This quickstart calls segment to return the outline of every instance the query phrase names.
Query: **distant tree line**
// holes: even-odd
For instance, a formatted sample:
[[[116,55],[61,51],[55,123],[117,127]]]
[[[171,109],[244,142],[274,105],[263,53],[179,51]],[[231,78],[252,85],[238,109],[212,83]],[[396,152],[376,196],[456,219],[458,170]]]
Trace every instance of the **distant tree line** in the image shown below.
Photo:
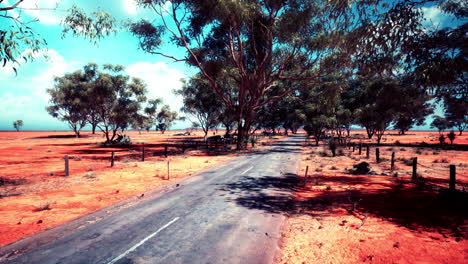
[[[103,132],[107,143],[111,143],[128,128],[149,130],[153,127],[163,133],[177,120],[177,112],[171,111],[169,105],[164,105],[158,110],[158,106],[163,102],[160,98],[147,100],[146,93],[147,93],[146,84],[140,79],[131,77],[125,74],[123,66],[106,64],[102,66],[102,71],[97,64],[89,63],[83,69],[55,78],[54,87],[46,91],[51,95],[50,104],[47,108],[48,113],[54,117],[66,122],[79,138],[81,129],[90,124],[93,135],[97,128]]]

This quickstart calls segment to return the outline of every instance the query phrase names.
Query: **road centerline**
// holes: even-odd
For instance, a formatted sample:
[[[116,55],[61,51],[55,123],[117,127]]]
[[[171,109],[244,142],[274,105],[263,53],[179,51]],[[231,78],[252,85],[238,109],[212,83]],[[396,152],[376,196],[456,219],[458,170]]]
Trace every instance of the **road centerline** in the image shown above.
[[[251,167],[242,172],[241,175],[243,175],[249,171],[254,167],[252,165]]]
[[[115,263],[124,257],[128,254],[136,249],[142,245],[148,240],[155,236],[160,232],[181,218],[179,217],[177,217],[175,218],[160,228],[156,231],[145,238],[136,244],[120,255],[108,262],[108,264],[112,264]]]

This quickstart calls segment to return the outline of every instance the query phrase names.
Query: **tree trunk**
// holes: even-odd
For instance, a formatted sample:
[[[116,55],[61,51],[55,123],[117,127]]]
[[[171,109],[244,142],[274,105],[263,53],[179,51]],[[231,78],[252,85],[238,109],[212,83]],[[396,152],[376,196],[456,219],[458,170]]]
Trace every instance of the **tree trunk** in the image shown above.
[[[96,129],[97,125],[97,123],[93,123],[91,124],[92,126],[92,134],[95,134]]]
[[[230,126],[226,126],[225,124],[225,129],[226,127],[225,131],[225,135],[229,135],[231,131],[231,127]]]
[[[373,131],[371,130],[373,129],[366,128],[367,136],[368,134],[368,139],[371,139],[373,136],[375,132]]]
[[[111,139],[110,141],[109,135],[109,131],[107,127],[106,127],[104,132],[106,139],[106,143],[110,143]]]

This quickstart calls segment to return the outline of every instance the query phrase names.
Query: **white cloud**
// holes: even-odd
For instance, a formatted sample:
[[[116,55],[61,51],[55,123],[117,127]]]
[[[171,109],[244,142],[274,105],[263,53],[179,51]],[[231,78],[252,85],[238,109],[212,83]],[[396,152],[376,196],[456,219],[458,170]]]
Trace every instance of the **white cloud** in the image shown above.
[[[155,63],[143,62],[138,62],[127,67],[126,70],[129,76],[141,78],[147,84],[148,94],[148,98],[154,98],[158,97],[163,98],[165,104],[169,104],[172,110],[179,110],[182,106],[182,99],[180,96],[176,96],[173,92],[174,89],[179,89],[183,86],[181,80],[187,76],[175,69],[170,68],[166,63],[162,62]]]
[[[128,14],[135,15],[137,12],[137,8],[135,0],[123,0],[123,5],[125,10]]]
[[[82,65],[75,62],[69,63],[54,49],[44,49],[33,55],[35,59],[33,62],[17,65],[18,75],[14,74],[10,67],[6,67],[0,68],[0,114],[0,129],[11,129],[11,121],[18,119],[22,119],[25,123],[25,129],[43,127],[41,128],[53,127],[58,128],[63,127],[63,123],[53,118],[44,110],[48,103],[49,97],[46,90],[52,87],[54,77],[63,75],[64,73],[77,69]]]
[[[423,15],[426,20],[426,24],[429,26],[433,26],[437,27],[441,25],[448,19],[449,15],[443,13],[441,9],[434,5],[435,6],[427,7],[422,7],[421,9],[423,13]]]
[[[146,12],[137,6],[136,0],[122,0],[124,10],[129,14],[132,15],[143,15],[148,12],[146,10]],[[166,1],[162,7],[163,11],[167,13],[168,12],[170,7],[173,4],[169,1]]]

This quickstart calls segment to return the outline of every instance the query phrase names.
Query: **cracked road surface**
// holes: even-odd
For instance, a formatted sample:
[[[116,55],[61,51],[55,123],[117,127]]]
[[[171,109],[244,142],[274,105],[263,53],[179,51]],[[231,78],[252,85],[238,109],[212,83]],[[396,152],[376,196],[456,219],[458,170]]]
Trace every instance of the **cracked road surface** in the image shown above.
[[[143,199],[132,199],[80,218],[60,226],[1,248],[0,263],[101,263],[106,264],[145,263],[272,263],[279,250],[278,243],[281,235],[280,231],[286,209],[292,206],[291,197],[291,189],[296,182],[296,174],[301,150],[302,134],[281,140],[265,150],[241,156],[147,194]]]

